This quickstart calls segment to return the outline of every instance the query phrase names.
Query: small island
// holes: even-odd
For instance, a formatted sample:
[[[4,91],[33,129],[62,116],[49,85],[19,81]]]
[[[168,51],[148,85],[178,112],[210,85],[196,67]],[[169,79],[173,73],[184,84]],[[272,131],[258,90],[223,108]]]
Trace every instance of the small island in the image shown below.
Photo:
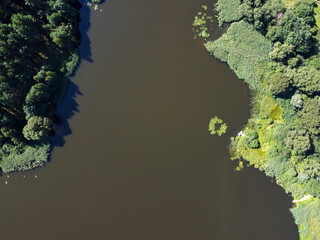
[[[230,149],[233,159],[240,159],[264,172],[268,176],[274,178],[281,187],[294,198],[294,206],[291,211],[299,228],[300,238],[304,240],[316,240],[320,238],[320,124],[320,34],[319,30],[320,22],[320,8],[318,2],[311,0],[270,0],[266,1],[250,0],[218,0],[216,7],[220,27],[227,30],[218,40],[206,42],[205,46],[210,54],[228,64],[238,77],[246,82],[251,90],[252,100],[251,116],[247,124],[237,136],[231,139]]]

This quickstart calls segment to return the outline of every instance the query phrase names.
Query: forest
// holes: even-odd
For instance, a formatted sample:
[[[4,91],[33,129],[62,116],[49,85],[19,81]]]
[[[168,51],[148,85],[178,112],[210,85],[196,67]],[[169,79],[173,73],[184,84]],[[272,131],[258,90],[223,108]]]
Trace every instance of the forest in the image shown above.
[[[25,170],[44,165],[49,156],[51,145],[48,137],[54,133],[53,127],[56,105],[62,100],[69,82],[68,76],[72,75],[79,61],[78,47],[80,43],[79,23],[80,19],[79,11],[82,5],[76,0],[2,0],[0,4],[0,131],[0,166],[3,172],[8,172],[20,170]]]
[[[235,73],[248,84],[251,91],[252,101],[251,116],[243,130],[243,135],[232,138],[230,148],[233,158],[242,160],[264,172],[268,176],[272,177],[289,194],[296,200],[308,195],[312,195],[312,199],[296,203],[291,210],[299,229],[300,238],[304,240],[314,240],[319,239],[320,233],[320,101],[320,68],[319,37],[320,15],[318,2],[310,0],[261,0],[218,0],[216,7],[220,27],[227,30],[218,40],[208,41],[205,45],[209,53],[228,64]]]

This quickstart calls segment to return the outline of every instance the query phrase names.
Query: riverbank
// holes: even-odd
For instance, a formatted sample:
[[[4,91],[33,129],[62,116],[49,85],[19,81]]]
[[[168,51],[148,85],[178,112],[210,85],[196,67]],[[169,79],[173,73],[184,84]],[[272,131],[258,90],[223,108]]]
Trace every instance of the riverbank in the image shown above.
[[[320,179],[320,144],[319,140],[320,130],[320,82],[319,27],[319,9],[315,1],[304,0],[287,2],[277,1],[263,1],[243,2],[231,0],[219,0],[216,7],[218,14],[219,25],[231,24],[227,30],[217,41],[210,41],[205,44],[208,52],[229,65],[239,78],[244,80],[249,86],[252,96],[252,105],[251,116],[241,135],[231,138],[230,150],[233,158],[242,160],[262,171],[268,176],[274,178],[279,185],[285,189],[287,193],[297,200],[307,195],[313,195],[313,199],[297,203],[291,211],[299,228],[300,238],[304,240],[316,239],[320,237],[319,215]]]

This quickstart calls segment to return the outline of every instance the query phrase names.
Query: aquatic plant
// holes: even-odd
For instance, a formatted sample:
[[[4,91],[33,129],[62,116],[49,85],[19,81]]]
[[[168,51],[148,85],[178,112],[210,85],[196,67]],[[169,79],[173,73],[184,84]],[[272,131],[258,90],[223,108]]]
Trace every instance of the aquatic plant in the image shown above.
[[[210,37],[210,33],[207,31],[209,31],[208,22],[213,22],[213,17],[205,12],[198,12],[194,19],[193,26],[194,27],[193,30],[195,34],[194,36],[195,40],[197,37],[202,37],[205,39],[209,37]],[[203,10],[207,12],[208,8],[206,5],[202,5]]]
[[[226,123],[224,123],[222,119],[221,119],[216,116],[215,117],[210,119],[208,130],[209,130],[211,135],[219,134],[217,135],[220,136],[225,133],[226,133],[227,127]],[[220,127],[217,126],[221,125],[220,126]]]

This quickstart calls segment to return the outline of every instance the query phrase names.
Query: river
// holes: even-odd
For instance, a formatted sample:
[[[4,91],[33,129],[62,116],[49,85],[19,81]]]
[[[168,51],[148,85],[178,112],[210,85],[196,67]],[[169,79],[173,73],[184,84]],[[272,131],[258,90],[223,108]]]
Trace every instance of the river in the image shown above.
[[[191,25],[195,15],[207,1],[191,0],[108,0],[96,11],[88,12],[88,8],[84,8],[81,26],[83,34],[83,44],[81,48],[82,62],[71,84],[64,102],[58,106],[58,113],[63,119],[58,129],[51,161],[46,167],[27,172],[5,175],[0,178],[0,239],[68,240],[220,240],[298,240],[298,232],[290,212],[291,200],[282,189],[256,169],[248,168],[241,172],[235,172],[236,162],[231,162],[228,150],[229,138],[241,130],[249,115],[249,97],[247,88],[226,65],[213,58],[206,52],[201,39],[194,40]],[[227,133],[221,137],[208,135],[208,121],[214,116],[222,118],[229,126]],[[216,29],[214,33],[218,35],[222,32]]]

